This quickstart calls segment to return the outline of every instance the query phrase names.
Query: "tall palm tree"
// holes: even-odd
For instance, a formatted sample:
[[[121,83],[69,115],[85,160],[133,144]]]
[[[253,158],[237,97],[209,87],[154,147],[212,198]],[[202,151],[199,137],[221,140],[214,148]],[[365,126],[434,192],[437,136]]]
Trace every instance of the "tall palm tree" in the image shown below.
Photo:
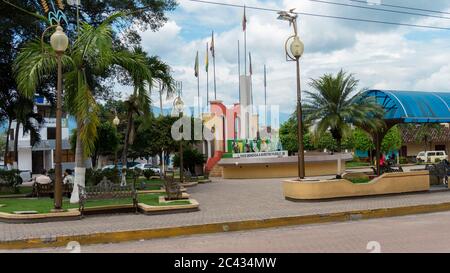
[[[124,70],[141,85],[152,80],[151,73],[144,58],[140,54],[136,54],[125,49],[117,49],[113,47],[112,30],[112,23],[124,14],[120,13],[108,17],[104,22],[95,27],[83,22],[79,33],[75,41],[67,53],[63,55],[62,60],[65,72],[64,76],[65,92],[64,97],[66,110],[77,118],[76,170],[76,179],[78,184],[84,184],[84,160],[94,149],[99,121],[99,109],[95,97],[94,83],[96,75],[102,75],[107,69],[117,66]],[[44,76],[56,73],[57,64],[53,49],[47,44],[42,45],[38,39],[27,44],[16,59],[15,66],[16,81],[20,92],[29,97],[33,96],[36,89]]]
[[[127,112],[127,126],[121,160],[123,167],[126,167],[128,155],[129,146],[133,144],[136,131],[134,120],[135,115],[144,116],[144,122],[142,126],[149,126],[149,119],[151,112],[151,88],[155,82],[160,82],[165,88],[167,93],[169,94],[174,92],[173,83],[174,81],[171,75],[170,67],[159,59],[158,57],[154,56],[149,57],[141,48],[135,48],[134,54],[139,55],[146,60],[146,64],[152,76],[152,81],[143,81],[142,78],[131,76],[134,83],[134,90],[126,102]]]
[[[356,99],[360,93],[356,91],[359,81],[355,79],[353,75],[340,70],[336,76],[330,74],[326,74],[318,79],[312,79],[309,85],[315,90],[314,92],[306,91],[307,98],[305,99],[304,112],[306,121],[315,125],[316,133],[325,133],[328,129],[336,141],[338,152],[340,152],[343,137],[350,133],[352,125],[364,128],[370,130],[384,126],[383,120],[381,119],[383,111],[380,106],[368,99]]]

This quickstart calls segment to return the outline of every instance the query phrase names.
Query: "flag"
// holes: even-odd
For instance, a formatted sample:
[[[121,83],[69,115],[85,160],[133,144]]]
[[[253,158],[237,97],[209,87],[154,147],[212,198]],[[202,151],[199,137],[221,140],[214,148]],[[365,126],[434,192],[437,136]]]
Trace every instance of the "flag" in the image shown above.
[[[249,72],[251,76],[253,74],[252,65],[251,53],[249,51],[249,61],[250,63]]]
[[[208,72],[209,70],[209,47],[207,42],[206,48],[206,52],[205,67],[205,71]]]
[[[198,79],[199,75],[199,55],[197,50],[197,53],[195,61],[195,68],[194,66],[195,72],[195,77],[197,77]]]
[[[212,38],[210,50],[213,58],[215,58],[215,47],[214,34],[214,30],[212,33]]]
[[[244,33],[246,30],[247,24],[246,9],[244,5],[244,12],[242,24]]]

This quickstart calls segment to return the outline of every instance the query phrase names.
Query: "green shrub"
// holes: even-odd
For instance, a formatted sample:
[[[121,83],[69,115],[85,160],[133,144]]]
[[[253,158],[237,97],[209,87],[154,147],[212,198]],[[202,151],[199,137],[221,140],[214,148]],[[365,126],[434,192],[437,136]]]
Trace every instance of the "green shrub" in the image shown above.
[[[408,163],[408,159],[405,157],[400,157],[399,160],[400,164],[407,164]]]
[[[151,177],[152,177],[156,175],[156,174],[153,170],[149,169],[147,169],[143,171],[143,174],[148,181]]]
[[[23,181],[18,170],[0,170],[0,188],[6,188],[8,189],[13,191],[11,192],[18,193],[19,191],[19,185],[21,185]]]
[[[438,158],[436,158],[434,163],[440,163],[442,160]]]
[[[115,168],[114,169],[100,170],[87,169],[85,177],[86,177],[86,185],[94,186],[95,185],[99,184],[103,179],[105,177],[113,183],[120,183],[120,179],[118,170],[119,169]]]

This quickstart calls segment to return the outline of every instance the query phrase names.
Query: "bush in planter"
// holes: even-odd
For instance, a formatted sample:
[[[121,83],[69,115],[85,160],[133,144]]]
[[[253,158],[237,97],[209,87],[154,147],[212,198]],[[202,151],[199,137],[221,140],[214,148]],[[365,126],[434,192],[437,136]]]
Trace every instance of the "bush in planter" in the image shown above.
[[[21,185],[23,181],[21,177],[20,176],[20,171],[16,170],[0,170],[0,188],[7,188],[8,190],[12,190],[12,192],[17,193],[19,192],[19,185]]]
[[[143,173],[144,177],[148,180],[151,180],[149,179],[157,174],[153,171],[154,170],[149,169],[147,169],[143,171]]]

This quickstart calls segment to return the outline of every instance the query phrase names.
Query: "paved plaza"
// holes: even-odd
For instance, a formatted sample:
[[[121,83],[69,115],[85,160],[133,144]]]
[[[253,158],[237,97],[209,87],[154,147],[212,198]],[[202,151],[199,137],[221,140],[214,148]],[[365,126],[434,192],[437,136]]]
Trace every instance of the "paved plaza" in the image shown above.
[[[240,232],[185,236],[175,238],[146,240],[116,244],[105,244],[86,246],[81,245],[79,251],[83,253],[179,253],[232,253],[236,252],[245,253],[332,253],[336,252],[343,253],[372,253],[372,251],[379,251],[383,253],[438,252],[446,253],[450,252],[450,230],[444,227],[450,226],[450,212],[417,215],[402,217],[386,218],[363,221],[289,227]],[[45,249],[24,250],[21,252],[55,252],[66,253],[70,251],[65,248],[47,248]]]
[[[2,241],[70,235],[83,235],[106,232],[125,231],[184,226],[235,221],[268,219],[272,218],[287,217],[371,209],[400,207],[427,204],[436,204],[450,202],[450,192],[422,193],[351,199],[345,199],[322,202],[291,202],[284,199],[282,192],[281,179],[255,180],[228,180],[216,179],[213,183],[199,185],[188,190],[192,197],[200,202],[200,211],[183,214],[155,215],[124,214],[101,216],[89,216],[79,221],[27,224],[16,224],[0,223],[0,240]]]

